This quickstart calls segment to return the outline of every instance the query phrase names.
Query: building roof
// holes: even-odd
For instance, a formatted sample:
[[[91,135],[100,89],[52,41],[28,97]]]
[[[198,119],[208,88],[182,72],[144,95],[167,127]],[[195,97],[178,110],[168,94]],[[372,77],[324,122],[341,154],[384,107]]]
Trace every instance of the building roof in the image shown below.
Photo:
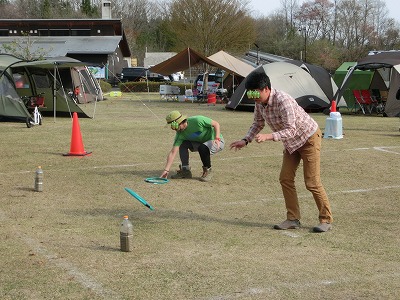
[[[129,47],[123,28],[121,20],[117,19],[0,19],[0,30],[7,32],[9,35],[0,36],[0,50],[2,45],[15,41],[23,41],[31,43],[33,51],[40,49],[44,52],[49,52],[49,57],[62,56],[69,54],[112,54],[119,47],[122,55],[129,58],[131,54]],[[65,31],[67,35],[55,34],[48,34],[47,30],[52,31]],[[78,33],[84,29],[91,33],[83,35]],[[20,34],[23,32],[27,34]]]
[[[13,43],[11,42],[31,43],[31,51],[34,52],[39,51],[43,53],[45,57],[67,56],[67,54],[112,54],[119,45],[122,38],[121,36],[93,36],[73,37],[69,36],[53,37],[55,36],[47,37],[29,37],[29,41],[26,37],[12,37],[0,37],[0,48],[3,48],[3,45]]]

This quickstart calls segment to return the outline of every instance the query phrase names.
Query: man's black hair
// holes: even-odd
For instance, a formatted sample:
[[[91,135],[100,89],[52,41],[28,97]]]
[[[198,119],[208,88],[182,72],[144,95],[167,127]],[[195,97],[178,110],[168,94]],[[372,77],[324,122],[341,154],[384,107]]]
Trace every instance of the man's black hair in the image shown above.
[[[271,90],[271,83],[269,78],[268,75],[263,72],[260,72],[254,71],[248,75],[246,79],[245,88],[248,90],[261,89],[265,89],[263,88],[267,87]]]

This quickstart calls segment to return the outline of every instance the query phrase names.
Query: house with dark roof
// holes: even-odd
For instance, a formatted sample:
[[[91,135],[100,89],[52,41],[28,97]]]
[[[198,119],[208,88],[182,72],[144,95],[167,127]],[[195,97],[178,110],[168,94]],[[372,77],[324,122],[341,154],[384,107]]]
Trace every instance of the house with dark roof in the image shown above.
[[[7,46],[17,45],[25,47],[34,55],[37,54],[45,58],[51,58],[63,56],[70,57],[85,62],[89,66],[93,68],[97,68],[96,76],[100,78],[111,79],[121,72],[122,68],[130,65],[131,52],[124,32],[121,20],[111,18],[109,1],[103,1],[102,19],[0,19],[0,53],[7,53]]]

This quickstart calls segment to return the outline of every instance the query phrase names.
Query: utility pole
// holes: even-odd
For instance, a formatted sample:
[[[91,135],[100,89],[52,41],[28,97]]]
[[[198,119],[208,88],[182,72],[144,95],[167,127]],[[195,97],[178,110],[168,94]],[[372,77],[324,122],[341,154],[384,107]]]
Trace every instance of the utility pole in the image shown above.
[[[255,43],[253,44],[256,46],[257,50],[257,52],[256,65],[259,65],[260,64],[259,55],[259,46]]]

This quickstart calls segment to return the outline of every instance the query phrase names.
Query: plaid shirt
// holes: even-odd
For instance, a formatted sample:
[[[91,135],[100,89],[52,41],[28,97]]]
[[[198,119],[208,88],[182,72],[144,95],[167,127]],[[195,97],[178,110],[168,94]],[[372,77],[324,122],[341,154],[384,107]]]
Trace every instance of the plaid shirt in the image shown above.
[[[295,99],[286,93],[272,88],[267,105],[259,104],[255,103],[254,116],[254,120],[252,125],[244,138],[250,142],[254,139],[254,138],[264,127],[266,122],[274,133],[272,133],[274,141],[282,141],[286,150],[291,154],[304,145],[308,138],[314,134],[318,128],[318,125],[302,107],[298,105]]]

